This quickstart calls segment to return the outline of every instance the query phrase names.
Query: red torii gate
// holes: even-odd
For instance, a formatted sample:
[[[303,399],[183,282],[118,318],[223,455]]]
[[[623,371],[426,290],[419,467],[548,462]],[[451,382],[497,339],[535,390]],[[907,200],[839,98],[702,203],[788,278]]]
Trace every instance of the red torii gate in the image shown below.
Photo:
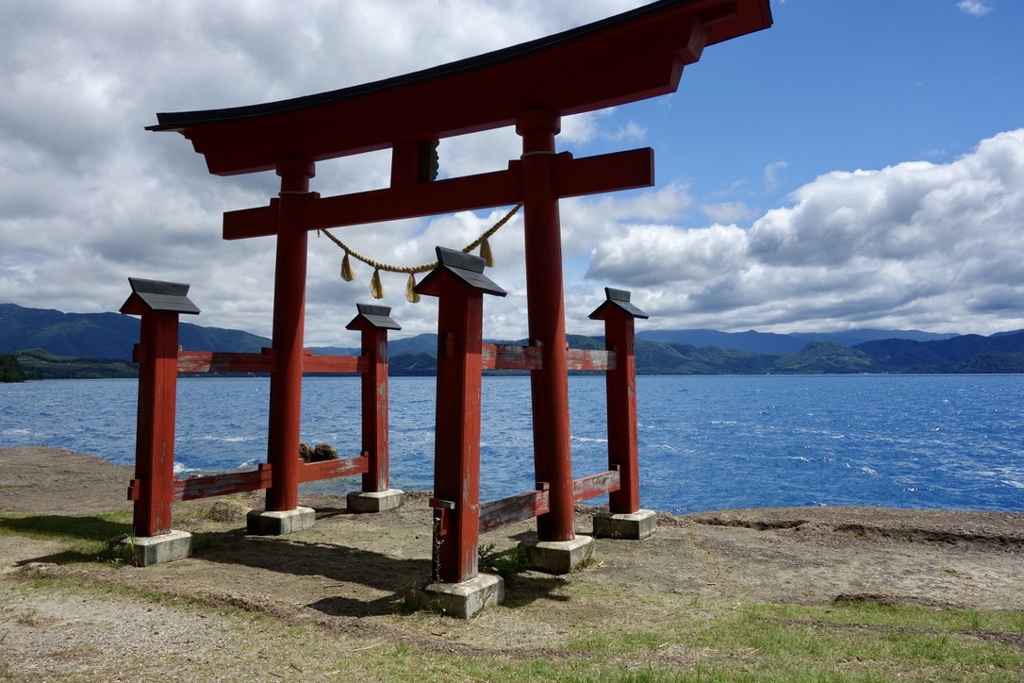
[[[705,47],[771,26],[768,0],[661,0],[628,12],[542,39],[403,76],[335,91],[264,104],[215,110],[160,114],[151,130],[180,132],[204,158],[212,175],[231,175],[274,170],[281,178],[280,193],[268,206],[225,212],[223,232],[225,240],[277,235],[273,333],[278,369],[272,379],[268,452],[274,480],[267,497],[267,511],[286,512],[297,508],[297,452],[299,441],[307,241],[308,231],[523,203],[529,337],[543,349],[542,368],[532,372],[534,449],[538,480],[550,482],[550,512],[538,517],[538,538],[548,543],[574,540],[569,428],[565,322],[558,199],[653,185],[653,152],[650,148],[580,159],[555,151],[561,116],[615,106],[676,91],[683,67],[697,61]],[[522,156],[502,171],[434,181],[430,166],[434,147],[439,139],[513,125],[522,138]],[[324,198],[308,189],[318,161],[383,149],[392,149],[390,188]]]

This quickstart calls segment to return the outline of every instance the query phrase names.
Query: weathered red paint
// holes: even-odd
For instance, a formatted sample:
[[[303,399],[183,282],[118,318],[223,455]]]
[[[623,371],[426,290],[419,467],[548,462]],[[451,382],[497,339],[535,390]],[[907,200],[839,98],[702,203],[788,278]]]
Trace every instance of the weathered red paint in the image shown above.
[[[300,464],[298,468],[298,479],[300,483],[333,478],[352,476],[359,474],[364,474],[368,471],[369,459],[364,451],[363,455],[347,458],[342,458],[312,463],[303,463],[300,458]]]
[[[145,537],[161,535],[171,531],[171,505],[173,498],[174,435],[175,425],[178,337],[178,315],[172,312],[137,309],[123,312],[142,315],[140,339],[135,355],[139,363],[138,400],[135,479],[138,485],[135,491],[133,521],[135,535]]]
[[[184,501],[264,489],[268,488],[271,483],[271,465],[262,462],[257,470],[240,473],[231,473],[180,480],[174,479],[174,501]]]
[[[538,538],[542,541],[567,541],[575,539],[570,440],[561,240],[558,200],[554,193],[554,171],[555,137],[561,127],[558,116],[548,111],[532,110],[519,114],[516,127],[523,140],[523,198],[529,335],[532,343],[542,345],[543,368],[531,371],[534,454],[536,479],[550,484],[550,511],[538,518]]]
[[[178,353],[178,371],[184,373],[273,373],[277,366],[277,359],[273,349],[269,348],[260,353],[234,353],[199,351],[183,351]],[[366,357],[356,356],[313,355],[310,349],[303,351],[303,373],[359,373],[366,372],[370,364]]]
[[[483,504],[480,508],[480,521],[479,526],[481,534],[507,525],[540,516],[549,512],[549,497],[548,488],[518,494]],[[578,502],[618,491],[620,486],[620,473],[616,470],[610,470],[572,480],[573,502]]]
[[[449,504],[435,506],[435,539],[433,551],[433,579],[454,584],[477,576],[477,550],[479,534],[479,498],[482,361],[481,363],[483,294],[443,274],[435,280],[434,294],[439,297],[438,328],[439,344],[436,393],[436,418],[434,473],[434,497]]]
[[[307,234],[304,221],[304,212],[309,190],[309,179],[315,175],[314,163],[301,159],[278,159],[277,172],[281,179],[281,192],[278,221],[274,295],[273,344],[279,362],[276,371],[271,375],[267,461],[272,464],[272,487],[267,491],[266,506],[267,511],[287,511],[297,509],[300,430],[302,381],[304,360],[303,343],[307,257]]]
[[[541,344],[527,346],[484,344],[482,361],[484,370],[535,370],[543,367],[543,353]],[[615,361],[614,352],[606,350],[582,349],[571,349],[566,350],[566,363],[568,371],[603,371],[614,367]]]
[[[608,425],[608,457],[610,469],[618,470],[621,478],[620,489],[609,495],[609,509],[614,514],[631,514],[640,510],[639,481],[639,459],[636,382],[635,333],[635,315],[647,316],[637,309],[630,307],[633,312],[607,302],[592,314],[591,318],[604,320],[606,346],[616,354],[616,365],[606,373],[606,406]]]
[[[491,531],[506,525],[537,517],[548,512],[549,508],[549,499],[547,490],[534,490],[494,501],[481,505],[479,528],[481,533]]]
[[[359,356],[314,355],[307,349],[304,354],[303,367],[303,372],[307,374],[312,373],[334,373],[341,374],[366,372],[370,366],[370,362],[367,358]]]
[[[361,359],[365,364],[361,379],[361,399],[362,447],[368,461],[366,469],[362,477],[362,492],[383,492],[389,489],[389,398],[387,330],[373,327],[364,321],[360,327],[362,331],[361,342]]]
[[[186,373],[219,373],[234,372],[269,373],[275,371],[277,364],[277,359],[272,349],[267,349],[262,353],[234,353],[191,351],[183,351],[178,353],[178,371]]]
[[[573,498],[576,502],[616,492],[620,489],[620,472],[616,470],[609,470],[580,478],[573,481]]]
[[[610,511],[614,514],[631,514],[640,510],[639,481],[639,455],[634,343],[634,319],[625,315],[619,325],[606,327],[606,339],[615,350],[620,361],[616,369],[608,372],[606,376],[607,393],[609,467],[618,467],[621,475],[621,487],[619,491],[611,494],[609,500]]]

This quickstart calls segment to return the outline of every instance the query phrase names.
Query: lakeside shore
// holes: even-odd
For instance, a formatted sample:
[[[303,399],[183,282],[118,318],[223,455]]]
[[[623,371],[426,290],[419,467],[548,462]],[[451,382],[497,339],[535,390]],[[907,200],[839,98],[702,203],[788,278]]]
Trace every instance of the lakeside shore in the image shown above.
[[[431,522],[426,493],[409,491],[404,508],[378,515],[348,515],[343,498],[304,495],[300,503],[318,510],[315,528],[285,537],[257,538],[244,535],[244,513],[262,504],[261,494],[209,499],[175,506],[173,527],[194,533],[196,550],[190,559],[146,568],[126,567],[84,555],[59,531],[85,519],[130,531],[130,505],[125,492],[132,470],[95,457],[42,446],[0,450],[0,609],[16,616],[0,633],[0,673],[12,680],[99,680],[105,666],[129,674],[173,680],[204,680],[203,676],[169,675],[160,660],[172,648],[175,658],[208,673],[207,666],[224,667],[226,679],[289,680],[299,677],[271,642],[291,627],[315,634],[324,651],[296,651],[300,666],[318,672],[316,658],[331,653],[404,644],[423,656],[447,654],[501,661],[578,658],[578,639],[624,630],[661,629],[679,619],[702,619],[747,604],[784,604],[811,608],[853,601],[948,610],[1023,611],[1024,602],[1019,560],[1024,549],[1024,513],[806,507],[720,511],[681,516],[659,514],[656,536],[641,542],[599,539],[593,563],[563,578],[526,571],[509,580],[507,603],[466,622],[435,615],[406,613],[401,602],[402,588],[429,574]],[[672,645],[618,653],[616,663],[683,670],[722,655],[683,650]],[[503,551],[532,533],[531,521],[484,534],[481,543]],[[592,508],[578,508],[576,532],[590,533]],[[1024,647],[1024,634],[999,635]],[[319,673],[303,680],[335,680]],[[253,653],[261,653],[270,664],[263,667]],[[371,672],[367,680],[393,680]]]

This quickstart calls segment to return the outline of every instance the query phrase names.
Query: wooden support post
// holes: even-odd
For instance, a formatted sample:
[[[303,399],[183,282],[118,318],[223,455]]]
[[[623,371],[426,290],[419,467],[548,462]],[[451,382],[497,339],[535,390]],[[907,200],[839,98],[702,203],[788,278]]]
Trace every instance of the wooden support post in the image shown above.
[[[619,470],[620,488],[609,495],[610,511],[614,514],[631,514],[640,511],[636,387],[635,330],[634,319],[649,317],[630,303],[629,291],[606,288],[607,301],[590,315],[591,319],[604,320],[606,348],[615,354],[615,366],[606,372],[609,470]]]
[[[542,541],[570,541],[575,540],[570,437],[567,362],[559,207],[555,189],[555,137],[560,129],[559,117],[549,111],[524,111],[517,119],[517,131],[523,138],[523,192],[528,318],[529,333],[532,344],[543,346],[543,368],[531,370],[531,384],[535,471],[538,487],[548,485],[550,512],[538,517],[537,538]]]
[[[460,583],[476,577],[480,511],[479,496],[482,367],[482,314],[484,293],[504,296],[505,292],[483,275],[484,259],[459,252],[437,248],[439,266],[416,287],[419,293],[439,297],[438,330],[438,354],[434,478],[434,531],[432,577],[436,583]]]
[[[347,325],[347,329],[361,331],[361,354],[366,363],[366,368],[361,374],[361,397],[362,449],[368,456],[368,471],[362,475],[362,493],[386,492],[389,488],[389,424],[388,363],[388,329],[402,329],[389,317],[390,307],[358,304],[359,315]]]
[[[133,526],[135,537],[151,537],[171,533],[171,506],[175,492],[173,468],[174,464],[174,448],[178,343],[178,319],[180,313],[198,314],[199,310],[186,296],[190,285],[129,278],[133,292],[120,309],[122,313],[141,316],[140,343],[135,347],[133,361],[139,364],[136,454],[135,478],[131,483],[128,495],[134,502]]]
[[[281,177],[276,256],[273,325],[273,346],[277,360],[277,366],[271,377],[268,438],[268,461],[272,466],[272,484],[266,495],[266,510],[276,512],[290,511],[297,509],[300,459],[299,452],[301,417],[305,291],[307,263],[307,232],[304,222],[305,206],[309,197],[309,179],[315,175],[314,163],[303,159],[283,159],[277,162],[277,174]]]
[[[136,349],[136,360],[139,364],[139,388],[135,479],[141,489],[139,499],[135,501],[133,522],[135,535],[146,537],[168,533],[171,529],[171,505],[174,491],[173,480],[178,334],[178,314],[161,311],[149,311],[143,314],[141,324],[141,343]]]

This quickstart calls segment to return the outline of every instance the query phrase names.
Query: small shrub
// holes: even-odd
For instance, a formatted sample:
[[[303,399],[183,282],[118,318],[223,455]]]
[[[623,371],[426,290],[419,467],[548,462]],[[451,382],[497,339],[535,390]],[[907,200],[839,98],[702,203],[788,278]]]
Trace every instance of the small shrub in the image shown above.
[[[499,551],[493,543],[479,546],[478,551],[478,569],[482,572],[498,574],[507,581],[511,580],[517,575],[531,568],[531,564],[528,550],[520,545]]]

